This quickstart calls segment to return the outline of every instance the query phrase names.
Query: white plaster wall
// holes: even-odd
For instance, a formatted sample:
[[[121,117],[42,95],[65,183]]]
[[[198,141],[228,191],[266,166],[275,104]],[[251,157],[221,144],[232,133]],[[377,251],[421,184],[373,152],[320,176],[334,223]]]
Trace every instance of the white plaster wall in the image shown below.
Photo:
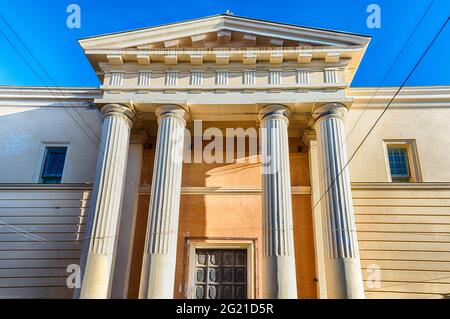
[[[42,142],[69,142],[62,183],[78,183],[93,182],[99,141],[100,117],[97,109],[52,107],[0,106],[0,183],[32,183],[35,170],[40,171],[42,164],[40,153]]]
[[[420,108],[403,108],[393,107],[388,109],[350,163],[350,173],[352,182],[388,182],[387,164],[383,141],[387,139],[415,139],[418,152],[418,158],[421,170],[423,182],[450,182],[450,144],[449,140],[450,134],[450,108],[429,108],[425,106]],[[347,144],[350,157],[381,113],[382,109],[369,109],[364,112],[361,108],[356,109],[352,108],[346,118],[346,124]],[[354,128],[354,126],[362,114],[362,118]]]

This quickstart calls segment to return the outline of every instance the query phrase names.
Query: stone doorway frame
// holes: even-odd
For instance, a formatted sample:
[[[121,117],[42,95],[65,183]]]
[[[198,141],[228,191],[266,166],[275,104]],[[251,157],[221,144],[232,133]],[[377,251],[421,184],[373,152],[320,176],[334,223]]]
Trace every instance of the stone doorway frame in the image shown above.
[[[192,299],[194,298],[195,268],[195,258],[197,249],[239,249],[247,251],[247,299],[254,299],[258,298],[259,292],[258,282],[259,278],[258,268],[259,266],[257,259],[257,238],[186,238],[185,253],[184,280],[184,296],[188,299]]]

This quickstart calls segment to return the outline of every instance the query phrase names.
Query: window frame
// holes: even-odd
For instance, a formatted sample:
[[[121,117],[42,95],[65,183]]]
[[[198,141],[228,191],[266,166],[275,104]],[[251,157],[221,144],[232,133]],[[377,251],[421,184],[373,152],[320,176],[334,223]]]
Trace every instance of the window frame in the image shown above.
[[[421,172],[420,168],[417,148],[415,140],[384,140],[384,147],[386,166],[388,178],[388,181],[394,183],[408,183],[421,182],[422,180]],[[390,167],[389,149],[398,148],[405,149],[407,154],[408,165],[409,173],[409,180],[394,180],[397,178],[393,178]]]
[[[185,283],[185,287],[184,296],[188,299],[194,299],[195,295],[193,290],[195,285],[195,273],[196,249],[225,249],[229,250],[234,249],[247,250],[247,299],[253,299],[257,298],[255,291],[258,290],[256,286],[258,278],[256,254],[256,246],[255,239],[250,238],[246,239],[199,239],[189,238],[187,244],[186,258],[188,267],[187,272],[187,277]]]
[[[42,179],[42,175],[44,168],[47,151],[48,148],[66,148],[66,154],[62,174],[60,184],[65,183],[65,174],[70,152],[70,142],[64,141],[43,141],[41,143],[39,152],[33,176],[33,183],[44,184]],[[54,184],[57,185],[59,184]]]

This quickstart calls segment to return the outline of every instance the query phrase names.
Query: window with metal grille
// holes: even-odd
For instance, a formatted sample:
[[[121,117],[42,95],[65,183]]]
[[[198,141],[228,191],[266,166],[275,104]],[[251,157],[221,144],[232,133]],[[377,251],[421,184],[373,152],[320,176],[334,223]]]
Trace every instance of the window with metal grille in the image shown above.
[[[406,148],[392,147],[388,147],[388,154],[389,164],[391,175],[392,181],[396,181],[400,182],[405,181],[409,181],[411,176],[409,163],[408,156],[408,151]]]
[[[45,151],[44,163],[42,171],[41,178],[42,183],[47,184],[61,184],[62,177],[65,161],[67,151],[67,147],[47,147]]]
[[[247,251],[239,249],[232,250],[218,249],[196,249],[196,256],[195,281],[195,286],[194,299],[247,299]]]

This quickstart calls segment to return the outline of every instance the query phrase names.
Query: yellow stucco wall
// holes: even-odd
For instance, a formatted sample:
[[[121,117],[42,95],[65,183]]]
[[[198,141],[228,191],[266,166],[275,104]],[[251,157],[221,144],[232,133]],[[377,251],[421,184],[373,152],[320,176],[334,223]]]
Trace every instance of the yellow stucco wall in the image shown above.
[[[183,194],[181,198],[175,286],[175,298],[183,298],[189,270],[187,239],[253,240],[255,253],[255,271],[253,275],[254,287],[254,296],[260,297],[262,281],[261,273],[262,257],[262,223],[261,194],[209,194]],[[293,214],[298,293],[300,298],[316,298],[315,266],[310,195],[294,194],[293,199]],[[249,164],[184,164],[182,186],[186,188],[193,187],[224,187],[257,188],[261,187],[260,163]],[[141,267],[148,211],[149,194],[140,195],[139,211],[136,226],[129,291],[129,297],[136,298],[138,294]],[[291,177],[291,186],[309,186],[309,170],[307,153],[298,153],[299,139],[292,139],[290,143]],[[144,156],[141,185],[146,186],[151,184],[154,150],[149,148],[143,152]]]

